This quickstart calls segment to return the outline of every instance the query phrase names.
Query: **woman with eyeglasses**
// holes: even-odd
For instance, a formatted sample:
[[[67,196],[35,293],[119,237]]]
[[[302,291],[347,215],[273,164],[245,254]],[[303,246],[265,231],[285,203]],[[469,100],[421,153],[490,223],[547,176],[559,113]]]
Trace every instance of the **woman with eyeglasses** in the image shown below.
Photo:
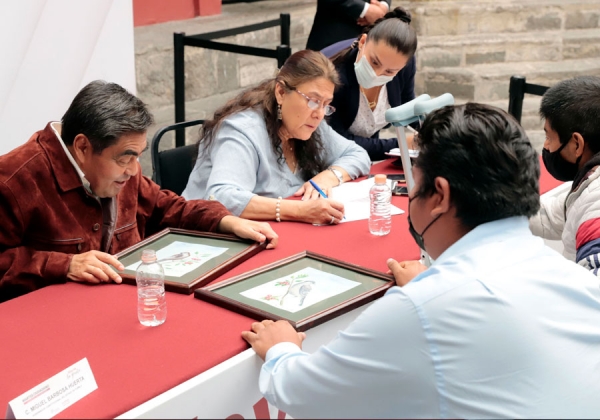
[[[336,111],[331,103],[338,76],[333,64],[320,52],[304,50],[291,55],[276,76],[244,91],[215,112],[213,119],[204,124],[199,144],[198,158],[183,195],[187,199],[214,199],[220,201],[235,215],[254,220],[287,220],[321,224],[337,224],[343,218],[344,209],[342,204],[334,200],[322,198],[308,180],[312,180],[328,196],[333,187],[369,172],[370,160],[364,149],[340,136],[322,120]],[[297,197],[302,199],[285,199],[289,197]]]
[[[328,47],[322,51],[327,56],[334,54],[331,58],[340,76],[340,86],[336,91],[332,104],[337,110],[329,122],[334,130],[363,147],[368,153],[372,160],[386,159],[385,153],[398,146],[397,139],[379,139],[379,131],[386,126],[385,115],[386,110],[410,101],[415,98],[414,87],[414,78],[416,70],[414,55],[417,47],[417,34],[410,25],[412,15],[403,8],[397,7],[375,23],[349,47],[335,54],[343,42]]]

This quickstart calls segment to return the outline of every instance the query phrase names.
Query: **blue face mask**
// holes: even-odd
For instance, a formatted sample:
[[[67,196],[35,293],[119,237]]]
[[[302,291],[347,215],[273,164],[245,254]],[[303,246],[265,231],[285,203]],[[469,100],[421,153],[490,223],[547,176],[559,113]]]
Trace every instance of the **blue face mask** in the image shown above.
[[[368,61],[365,54],[363,52],[362,58],[354,63],[354,67],[356,75],[358,82],[364,89],[368,89],[377,86],[381,86],[389,82],[393,79],[393,76],[388,76],[384,75],[378,76]]]

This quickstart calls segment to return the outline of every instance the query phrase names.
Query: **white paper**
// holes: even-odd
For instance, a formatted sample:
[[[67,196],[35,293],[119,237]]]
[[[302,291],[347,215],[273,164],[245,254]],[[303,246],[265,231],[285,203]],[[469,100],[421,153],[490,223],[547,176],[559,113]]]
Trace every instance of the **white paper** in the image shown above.
[[[240,293],[242,296],[268,304],[279,309],[294,313],[304,309],[331,297],[339,294],[358,286],[360,283],[329,273],[309,267],[308,267],[292,274],[269,282]]]
[[[164,270],[165,276],[180,277],[194,270],[211,259],[215,258],[228,250],[228,248],[216,247],[200,244],[195,244],[178,241],[174,242],[156,252],[158,262],[160,262]],[[136,271],[141,262],[136,262],[126,267],[126,270]]]
[[[370,212],[370,204],[369,191],[374,183],[374,177],[358,182],[353,182],[345,183],[332,189],[331,198],[344,204],[345,214],[345,219],[341,219],[341,223],[352,221],[368,219]],[[404,211],[391,204],[391,214],[395,215],[404,213]],[[391,189],[392,181],[388,179],[387,182]]]
[[[395,157],[400,157],[401,153],[399,148],[394,148],[384,154]],[[417,158],[419,154],[419,151],[414,149],[409,149],[409,156],[412,160],[413,159]]]
[[[16,398],[9,403],[6,415],[6,419],[46,419],[54,416],[98,388],[89,364],[86,357],[78,362],[35,387]]]

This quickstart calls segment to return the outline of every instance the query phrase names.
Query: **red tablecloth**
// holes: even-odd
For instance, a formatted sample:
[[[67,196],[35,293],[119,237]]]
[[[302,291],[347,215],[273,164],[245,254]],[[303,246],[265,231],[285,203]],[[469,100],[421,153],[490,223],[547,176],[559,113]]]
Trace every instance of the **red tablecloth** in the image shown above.
[[[186,295],[167,293],[168,315],[166,323],[156,328],[142,327],[137,320],[136,305],[136,288],[128,285],[108,285],[90,286],[72,283],[47,287],[0,305],[0,336],[2,340],[0,347],[0,410],[3,414],[9,401],[81,359],[87,357],[98,384],[98,389],[60,414],[56,418],[97,417],[112,418],[195,376],[245,350],[247,346],[240,336],[241,331],[248,328],[253,320]],[[376,237],[369,234],[366,220],[321,227],[297,223],[271,223],[281,237],[278,249],[262,252],[224,275],[222,280],[304,250],[309,250],[377,270],[386,271],[386,258],[413,259],[419,258],[419,250],[409,235],[406,214],[392,217],[392,233],[383,237]],[[394,173],[399,171],[388,160],[373,166],[372,173]],[[560,184],[543,171],[540,190],[544,193]],[[405,210],[407,206],[407,197],[393,197],[393,204]]]

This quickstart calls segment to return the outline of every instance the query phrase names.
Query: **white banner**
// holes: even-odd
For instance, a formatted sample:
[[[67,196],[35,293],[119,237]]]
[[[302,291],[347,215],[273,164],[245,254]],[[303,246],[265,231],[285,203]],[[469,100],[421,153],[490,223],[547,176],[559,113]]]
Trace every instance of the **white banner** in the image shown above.
[[[0,1],[0,8],[0,92],[0,132],[2,136],[0,143],[0,155],[4,154],[27,141],[33,133],[44,128],[48,121],[60,119],[79,90],[92,80],[101,79],[117,83],[135,94],[135,68],[132,0],[27,0],[23,1]]]

